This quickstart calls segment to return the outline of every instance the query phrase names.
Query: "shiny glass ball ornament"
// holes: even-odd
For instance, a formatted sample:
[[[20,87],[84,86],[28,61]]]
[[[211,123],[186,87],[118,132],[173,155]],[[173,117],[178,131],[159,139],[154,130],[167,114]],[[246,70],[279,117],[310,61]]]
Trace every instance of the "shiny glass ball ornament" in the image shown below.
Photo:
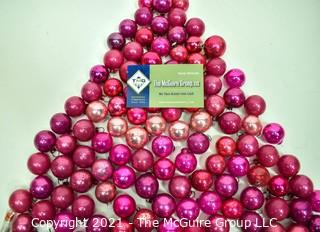
[[[186,139],[189,135],[190,127],[189,129],[189,124],[183,121],[175,121],[177,122],[173,122],[169,127],[169,134],[170,138],[176,141],[181,141]]]
[[[131,127],[133,128],[128,129],[126,133],[126,141],[128,145],[132,148],[137,149],[143,148],[147,143],[149,139],[148,138],[148,134],[146,130],[142,128],[138,127]]]

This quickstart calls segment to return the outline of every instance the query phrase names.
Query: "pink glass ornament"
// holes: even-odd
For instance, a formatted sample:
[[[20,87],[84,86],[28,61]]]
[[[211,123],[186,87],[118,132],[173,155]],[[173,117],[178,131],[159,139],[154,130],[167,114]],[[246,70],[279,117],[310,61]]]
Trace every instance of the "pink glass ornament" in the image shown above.
[[[180,45],[177,46],[171,49],[170,54],[170,56],[172,60],[175,60],[179,63],[183,63],[187,60],[188,56],[188,52],[186,48],[184,46]]]
[[[245,75],[243,71],[239,69],[232,69],[228,71],[224,76],[225,81],[227,85],[231,88],[239,88],[244,85],[246,79]]]
[[[53,190],[53,183],[51,179],[49,177],[45,176],[36,176],[38,177],[34,178],[30,185],[30,192],[34,198],[41,199],[45,199],[48,197],[49,197]]]
[[[234,154],[236,150],[236,143],[232,138],[227,136],[222,136],[224,137],[219,138],[217,142],[216,143],[216,149],[218,153],[219,154],[223,156],[229,156],[234,155]]]
[[[190,121],[190,122],[192,129],[198,132],[204,132],[208,130],[212,125],[213,121],[212,122],[212,118],[210,114],[204,111],[199,111],[194,113],[193,113],[191,118]]]
[[[137,149],[141,148],[145,145],[146,145],[149,139],[148,138],[148,134],[146,130],[142,128],[138,127],[133,127],[126,131],[126,141],[128,145],[132,148]]]
[[[90,81],[94,82],[100,84],[98,83],[103,83],[107,80],[109,76],[109,72],[105,67],[104,65],[96,65],[92,67],[89,73],[90,77]]]
[[[125,44],[125,40],[123,36],[119,33],[112,33],[108,36],[107,40],[107,44],[110,49],[113,49],[122,50],[122,48],[123,48]]]
[[[71,176],[70,181],[70,185],[73,190],[77,192],[82,193],[87,192],[91,187],[93,183],[92,176],[90,172],[86,170],[76,170]]]
[[[186,219],[191,221],[195,220],[199,216],[200,210],[200,209],[197,203],[194,199],[190,198],[187,198],[182,200],[177,204],[176,208],[176,212],[177,216],[181,219]]]
[[[239,115],[233,112],[226,112],[219,117],[218,121],[220,129],[226,134],[234,134],[238,132],[241,128],[241,119]]]
[[[237,149],[239,153],[240,154],[248,157],[256,155],[259,149],[259,145],[258,141],[254,136],[250,135],[243,135],[239,137],[237,141]]]
[[[190,64],[200,64],[204,65],[206,64],[206,60],[205,56],[199,53],[195,53],[191,54],[188,58],[187,63]]]
[[[124,62],[124,58],[122,53],[119,50],[113,49],[109,51],[104,55],[104,64],[111,72],[115,72],[115,71],[119,70],[119,69],[123,63]]]
[[[153,6],[154,10],[158,11],[160,13],[165,14],[163,13],[168,13],[172,6],[172,0],[153,0]]]
[[[189,53],[198,53],[202,51],[203,42],[202,41],[200,37],[194,36],[192,36],[188,38],[186,42],[186,47]]]
[[[58,113],[54,115],[53,115],[50,120],[50,127],[54,133],[61,134],[69,133],[71,128],[71,123],[72,125],[71,118],[66,114],[62,113]]]
[[[223,75],[225,73],[226,69],[226,64],[224,60],[220,58],[214,58],[210,60],[209,60],[206,66],[206,71],[208,75],[213,75],[219,77]]]
[[[161,110],[162,117],[168,122],[173,122],[179,120],[182,114],[182,110],[177,108],[165,108]]]
[[[147,119],[147,114],[146,110],[145,110],[141,108],[132,108],[128,110],[127,115],[128,121],[132,124],[136,125],[140,125],[145,123]]]
[[[64,108],[66,113],[71,117],[75,117],[79,116],[83,114],[85,110],[85,103],[82,98],[75,96],[68,98],[65,103]]]
[[[111,117],[107,124],[108,133],[109,132],[111,136],[115,137],[119,137],[123,136],[127,132],[128,126],[127,121],[120,117]]]
[[[136,208],[136,203],[134,199],[131,196],[127,195],[120,195],[114,200],[113,207],[114,213],[121,218],[127,218],[131,216],[135,212]]]
[[[268,185],[268,189],[270,192],[272,194],[278,197],[284,196],[288,193],[289,189],[289,184],[288,179],[280,175],[274,175],[269,181]]]
[[[91,167],[94,162],[96,157],[95,153],[91,147],[85,146],[78,146],[73,153],[73,160],[76,165],[81,168],[86,168]]]
[[[160,35],[164,35],[168,32],[169,28],[169,24],[168,19],[162,16],[158,16],[154,17],[151,23],[151,28],[154,33]]]
[[[77,146],[75,137],[71,136],[66,134],[67,135],[62,135],[57,138],[56,140],[56,144],[55,144],[57,151],[58,151],[63,154],[68,155],[72,153],[76,147]]]
[[[244,210],[242,205],[240,201],[236,199],[232,198],[225,200],[222,205],[222,209],[221,210],[223,214],[226,218],[232,219],[236,219],[240,218]]]
[[[163,134],[166,129],[166,122],[164,118],[160,116],[155,115],[147,119],[146,124],[146,129],[150,134],[155,135],[157,136]]]
[[[65,179],[69,177],[70,177],[73,172],[74,167],[72,159],[65,155],[61,155],[63,156],[59,156],[54,159],[51,164],[51,170],[54,176],[58,178],[59,179]]]
[[[275,222],[269,222],[267,226],[266,228],[265,226],[264,232],[286,232],[285,228],[279,223]]]
[[[120,166],[127,164],[131,159],[132,154],[131,151],[128,146],[127,146],[123,144],[118,144],[114,146],[113,146],[109,154],[109,160],[114,164]]]
[[[186,148],[183,148],[179,154],[177,154],[175,161],[175,165],[177,169],[178,170],[182,173],[186,174],[191,173],[196,169],[197,165],[197,160],[195,156],[191,151]]]
[[[153,167],[153,171],[156,177],[161,180],[167,180],[171,179],[174,175],[175,171],[175,166],[173,162],[169,159],[165,158],[160,158],[162,159],[159,159],[155,162]]]
[[[209,156],[206,160],[206,169],[213,174],[218,175],[223,173],[226,167],[226,162],[223,156],[216,154],[218,155],[213,155]]]
[[[149,65],[162,64],[162,62],[161,58],[157,53],[153,52],[147,52],[142,56],[141,63],[144,65]]]
[[[107,96],[112,97],[120,95],[123,91],[123,86],[120,80],[119,80],[115,78],[110,78],[104,83],[103,88],[104,92]]]
[[[290,177],[294,176],[299,172],[300,168],[300,163],[298,159],[295,156],[291,155],[284,155],[282,156],[281,156],[277,164],[278,169],[279,173],[283,175],[285,177]]]
[[[235,155],[237,156],[232,156],[227,162],[227,164],[228,172],[232,175],[236,177],[239,177],[244,176],[248,173],[249,169],[249,161],[244,157],[240,155]]]
[[[310,201],[313,211],[320,212],[320,190],[317,190],[313,192],[310,197]]]
[[[220,196],[217,193],[210,191],[206,192],[203,192],[198,199],[198,203],[200,207],[201,210],[205,213],[209,215],[215,215],[218,213],[222,206],[222,200]]]
[[[240,222],[244,223],[241,226],[243,232],[255,232],[261,230],[261,228],[263,228],[265,223],[261,216],[257,213],[255,212],[245,211],[240,218]],[[245,224],[246,222],[247,224],[247,225]]]
[[[220,79],[220,78],[210,75],[209,75],[205,77],[204,82],[204,86],[205,94],[211,96],[209,95],[214,95],[219,93],[222,87],[222,83]]]
[[[279,154],[277,150],[273,145],[268,145],[268,144],[260,147],[257,153],[257,157],[259,162],[264,166],[267,167],[271,167],[277,164],[277,163],[279,159]]]
[[[205,47],[205,51],[208,57],[214,58],[222,56],[225,52],[226,48],[226,44],[224,39],[221,37],[217,35],[216,35],[209,37],[205,42],[204,49]]]
[[[176,220],[178,219],[173,218],[169,218],[169,219],[161,221],[158,227],[157,232],[182,232],[182,226],[179,225],[179,221]]]
[[[217,95],[210,95],[205,101],[205,107],[206,111],[212,115],[213,117],[217,117],[218,116],[224,111],[225,107],[225,103],[223,98]]]
[[[112,178],[114,183],[117,187],[118,187],[122,189],[126,189],[130,187],[135,183],[136,177],[135,173],[131,167],[127,166],[121,166],[114,170]]]
[[[113,173],[113,169],[112,165],[109,160],[105,159],[99,159],[95,161],[92,166],[92,174],[95,179],[99,181],[105,181],[109,179],[112,175]]]
[[[258,116],[264,113],[266,108],[266,104],[264,100],[261,96],[257,95],[252,95],[247,98],[244,104],[245,109],[248,114]]]
[[[32,218],[30,214],[24,213],[19,215],[15,218],[14,219],[11,227],[12,231],[13,232],[32,232],[34,228],[33,229],[32,222]]]
[[[136,42],[137,42],[142,45],[141,46],[145,47],[149,47],[154,39],[154,35],[152,31],[148,28],[140,28],[137,32],[135,38]],[[145,59],[144,56],[143,58],[142,56],[142,63]],[[145,53],[150,55],[148,56],[152,56],[148,53],[150,52]]]
[[[242,106],[244,104],[245,100],[245,96],[243,91],[239,88],[230,88],[225,92],[223,98],[224,96],[225,103],[230,107],[238,108]]]
[[[43,221],[49,220],[53,220],[55,216],[56,212],[56,211],[53,205],[50,201],[46,200],[42,200],[37,202],[33,205],[31,215],[32,213],[32,217],[38,219],[35,221],[45,220]]]
[[[51,151],[54,147],[56,141],[56,137],[55,136],[51,131],[44,130],[39,132],[38,132],[34,138],[34,144],[37,149],[41,152],[47,152]]]
[[[173,197],[168,194],[164,193],[157,195],[154,199],[152,203],[152,210],[158,217],[163,218],[167,218],[171,216],[174,212],[176,207],[176,203]]]
[[[202,36],[205,30],[205,25],[203,21],[201,19],[197,18],[190,18],[186,24],[186,30],[189,36],[198,36],[198,37]]]
[[[81,90],[81,95],[84,101],[91,103],[89,102],[91,102],[100,100],[102,96],[102,91],[101,87],[97,83],[91,82],[86,82],[88,83],[84,84]]]
[[[290,204],[290,212],[291,218],[295,221],[300,224],[304,224],[308,222],[311,218],[312,214],[312,210],[311,205],[308,200],[301,199],[297,198],[299,199],[294,199]]]
[[[170,180],[169,185],[169,191],[172,196],[179,199],[183,199],[189,197],[191,193],[191,183],[188,177],[184,176],[175,176]]]
[[[312,217],[309,222],[309,227],[312,232],[314,232],[318,230],[319,230],[320,226],[320,216],[316,215]]]
[[[150,173],[147,173],[142,175],[136,180],[135,185],[135,189],[137,194],[141,197],[145,199],[151,199],[157,195],[159,187],[159,183],[157,179]]]
[[[265,167],[258,165],[251,167],[247,175],[248,180],[251,185],[256,185],[254,186],[262,187],[267,185],[270,179],[270,175],[269,171]]]
[[[147,26],[151,24],[152,18],[152,13],[149,8],[145,7],[141,7],[136,11],[134,16],[135,20],[136,23],[141,26]]]
[[[170,43],[169,42],[166,38],[158,37],[152,42],[151,47],[151,51],[155,52],[160,56],[167,56],[169,54],[171,47]]]
[[[130,42],[126,44],[123,50],[123,53],[125,58],[130,61],[140,61],[141,58],[143,53],[143,49],[141,45],[139,43],[135,42]]]
[[[137,26],[135,22],[133,20],[129,19],[126,19],[122,21],[121,22],[119,25],[119,30],[122,35],[126,38],[133,38],[135,35],[137,30]]]
[[[95,132],[95,127],[93,123],[89,120],[85,119],[81,119],[74,124],[73,129],[73,133],[76,138],[80,141],[87,141],[91,139],[94,136]]]
[[[112,137],[109,133],[101,132],[97,132],[92,139],[92,147],[96,152],[101,153],[105,153],[110,151],[113,145],[113,141]]]
[[[208,149],[210,144],[209,139],[207,136],[200,132],[197,132],[191,135],[190,135],[187,141],[187,144],[190,151],[196,154],[201,154],[205,153]]]
[[[113,201],[116,196],[117,192],[116,186],[112,183],[108,181],[104,182],[102,182],[97,185],[95,191],[95,195],[97,199],[98,200],[103,203],[108,203]]]
[[[175,121],[177,122],[173,122],[169,127],[169,134],[170,138],[176,141],[181,141],[186,139],[187,137],[188,139],[190,129],[189,128],[189,124],[186,123],[182,121]]]
[[[186,24],[187,17],[185,11],[179,8],[173,8],[168,14],[168,20],[171,26],[184,26],[185,22]]]
[[[30,171],[31,172],[36,175],[41,175],[46,174],[50,167],[50,162],[51,162],[48,155],[43,153],[35,153],[30,156],[27,163],[28,168]]]
[[[142,148],[142,149],[137,150],[133,155],[131,160],[133,168],[140,172],[147,172],[147,171],[152,169],[154,161],[154,159],[153,155],[149,150],[145,149]]]
[[[152,142],[152,149],[153,153],[161,158],[163,158],[168,156],[173,152],[175,148],[173,142],[171,138],[167,136],[157,136]]]
[[[178,44],[182,44],[186,41],[187,35],[185,30],[184,27],[178,26],[171,28],[168,33],[168,39],[172,45],[173,44],[175,43]]]
[[[263,194],[258,188],[254,187],[246,187],[242,192],[240,198],[240,200],[244,207],[249,210],[256,210],[261,208],[264,203],[264,196]]]
[[[74,227],[75,221],[76,220],[72,213],[68,211],[64,211],[57,213],[54,219],[55,225],[55,232],[72,232],[74,231]]]
[[[213,177],[210,172],[203,170],[197,170],[192,174],[191,179],[192,187],[199,191],[203,191],[201,192],[207,191],[212,187],[213,183]]]
[[[270,123],[263,128],[263,130],[262,134],[265,141],[272,144],[281,144],[283,141],[285,134],[285,132],[281,125],[276,123]]]
[[[91,197],[90,197],[86,195],[80,195],[73,201],[72,208],[72,212],[74,216],[79,218],[80,219],[87,219],[91,217],[94,213],[95,209],[95,204]]]
[[[261,134],[262,128],[262,124],[259,118],[255,116],[251,115],[247,115],[242,121],[242,127],[246,134],[257,136]]]
[[[289,232],[310,232],[308,228],[306,226],[295,224],[291,224],[287,229],[286,231]]]
[[[17,213],[23,213],[27,211],[31,208],[32,202],[32,196],[30,192],[26,190],[22,189],[21,189],[14,191],[10,196],[9,201],[9,205],[12,210]]]
[[[293,177],[292,177],[289,182],[291,191],[291,193],[298,197],[305,198],[306,198],[310,197],[313,192],[314,186],[313,188],[313,183],[310,178],[304,175],[297,175]]]
[[[134,228],[133,224],[128,222],[127,220],[123,219],[120,220],[118,220],[114,223],[114,227],[112,229],[111,227],[112,231],[113,232],[134,232]]]
[[[179,8],[185,11],[189,8],[189,0],[172,0],[172,6],[175,8]]]
[[[139,209],[135,215],[133,219],[133,223],[135,228],[138,232],[150,232],[154,229],[153,225],[157,222],[157,218],[156,216],[151,210],[147,209]]]
[[[51,200],[54,206],[61,209],[65,209],[69,207],[72,203],[74,199],[74,194],[72,190],[69,186],[61,185],[59,186],[57,186],[53,191],[51,195]]]
[[[221,215],[217,214],[217,215],[212,216],[208,219],[210,223],[209,222],[209,227],[207,227],[206,231],[211,232],[229,232],[230,230],[230,226],[228,221]]]
[[[233,196],[238,190],[238,183],[236,179],[232,176],[228,174],[222,174],[221,176],[217,177],[214,184],[216,192],[221,196],[224,197],[228,198]]]

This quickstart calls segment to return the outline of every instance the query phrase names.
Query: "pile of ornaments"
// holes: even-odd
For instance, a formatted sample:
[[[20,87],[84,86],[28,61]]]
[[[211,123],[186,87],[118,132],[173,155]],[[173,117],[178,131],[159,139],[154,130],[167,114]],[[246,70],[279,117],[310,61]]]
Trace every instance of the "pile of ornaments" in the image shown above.
[[[240,226],[242,231],[249,232],[263,231],[268,232],[295,232],[320,231],[320,217],[315,213],[320,211],[320,191],[314,191],[312,182],[307,176],[299,174],[300,164],[294,155],[279,155],[276,145],[282,143],[285,133],[280,124],[272,123],[263,125],[259,118],[265,111],[266,105],[262,97],[257,95],[246,97],[241,88],[245,82],[245,74],[239,69],[226,70],[226,63],[221,57],[227,48],[224,39],[216,35],[204,40],[200,39],[205,30],[205,23],[197,17],[187,20],[186,11],[189,6],[188,0],[139,0],[139,7],[134,16],[134,20],[126,19],[119,24],[119,32],[110,34],[107,41],[110,50],[104,55],[104,65],[95,65],[90,72],[90,80],[82,87],[81,97],[73,96],[65,101],[65,113],[57,113],[50,120],[51,131],[43,130],[36,134],[34,142],[37,153],[31,155],[28,161],[28,169],[37,176],[31,181],[29,189],[20,189],[13,192],[9,200],[10,209],[15,213],[11,226],[13,232],[34,232],[31,222],[33,218],[40,220],[71,221],[76,219],[89,219],[81,231],[94,232],[149,232],[153,231],[166,232],[226,232],[231,229],[228,220],[251,221],[251,226]],[[126,108],[126,91],[127,69],[128,65],[145,64],[204,64],[205,109],[182,109],[174,108],[158,109]],[[186,228],[174,223],[165,223],[163,219],[177,218],[192,222],[200,218],[210,220],[210,226],[189,223]],[[97,203],[105,205],[104,211],[120,219],[112,222],[96,210]],[[75,231],[64,223],[57,224],[56,232],[69,232]],[[261,227],[264,220],[273,222],[266,228]],[[155,227],[150,223],[155,221],[159,221],[159,226]]]

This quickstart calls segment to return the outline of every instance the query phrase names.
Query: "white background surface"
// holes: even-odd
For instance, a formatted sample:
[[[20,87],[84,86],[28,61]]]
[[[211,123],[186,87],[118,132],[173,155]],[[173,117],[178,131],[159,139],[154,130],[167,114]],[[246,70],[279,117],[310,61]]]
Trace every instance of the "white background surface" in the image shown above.
[[[81,86],[88,78],[88,71],[91,66],[102,62],[102,58],[107,48],[105,41],[107,35],[117,30],[118,23],[123,19],[132,17],[137,5],[136,0],[67,0],[30,0],[26,1],[12,0],[0,0],[0,146],[1,150],[0,159],[0,215],[4,215],[7,208],[7,200],[11,191],[20,187],[27,187],[31,179],[26,167],[27,157],[34,152],[33,137],[37,131],[49,128],[49,119],[54,113],[62,111],[64,102],[67,97],[79,94]],[[295,1],[289,0],[278,1],[274,0],[227,0],[190,0],[189,16],[200,16],[207,23],[206,36],[217,34],[224,37],[229,45],[225,57],[229,68],[238,67],[246,71],[247,81],[244,91],[248,94],[261,94],[267,102],[267,110],[262,119],[266,122],[280,122],[286,129],[287,135],[284,143],[279,149],[284,153],[291,153],[297,155],[301,161],[302,167],[301,173],[311,176],[315,183],[316,187],[320,188],[319,155],[319,105],[320,93],[319,88],[320,42],[320,1],[316,0]]]

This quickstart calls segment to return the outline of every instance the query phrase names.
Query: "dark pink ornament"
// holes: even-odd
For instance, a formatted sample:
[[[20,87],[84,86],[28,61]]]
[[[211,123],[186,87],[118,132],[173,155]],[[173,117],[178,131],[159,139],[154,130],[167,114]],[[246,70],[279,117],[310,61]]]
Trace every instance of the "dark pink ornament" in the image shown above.
[[[65,209],[69,207],[72,203],[74,199],[74,194],[72,189],[68,186],[64,185],[59,185],[61,186],[57,186],[53,191],[51,195],[51,200],[54,206],[61,209]]]
[[[105,153],[110,151],[113,145],[113,141],[112,137],[109,133],[103,132],[98,132],[100,133],[96,133],[92,139],[92,147],[96,152],[101,153]]]
[[[48,197],[49,197],[53,190],[53,183],[51,179],[47,176],[36,176],[38,177],[34,178],[30,185],[30,192],[34,198],[40,199],[44,199]]]
[[[74,167],[73,162],[69,157],[65,155],[62,155],[57,157],[52,161],[51,166],[51,170],[54,176],[58,178],[59,179],[65,179],[69,177],[70,177],[73,172]]]
[[[126,106],[126,101],[124,97],[117,96],[115,97],[111,98],[108,104],[108,110],[112,117],[113,116],[120,116],[124,115],[127,111]]]
[[[266,108],[266,104],[264,100],[261,96],[257,95],[252,95],[247,98],[244,104],[245,109],[246,111],[249,115],[253,115],[258,116],[264,113]]]
[[[219,117],[218,122],[221,130],[226,134],[234,134],[238,132],[241,128],[241,119],[239,115],[235,113],[231,112],[226,112]]]
[[[220,79],[220,78],[210,75],[209,75],[205,77],[204,82],[204,88],[205,94],[211,96],[209,95],[214,95],[219,93],[222,87],[222,83]]]
[[[186,30],[189,36],[198,36],[198,37],[202,36],[205,31],[205,25],[203,21],[201,19],[197,18],[190,18],[186,24]]]
[[[187,144],[190,151],[196,154],[201,154],[205,153],[208,149],[210,144],[209,138],[204,134],[200,132],[197,132],[193,134],[189,136],[189,137],[187,140]]]
[[[127,166],[122,166],[118,168],[113,172],[113,176],[112,176],[114,184],[118,187],[122,189],[126,189],[130,187],[134,184],[136,180],[136,176],[135,173],[131,167]]]
[[[259,149],[259,145],[258,141],[255,136],[249,135],[241,135],[237,141],[237,149],[240,154],[244,156],[250,157],[256,155]]]
[[[36,175],[41,175],[46,174],[50,167],[50,162],[51,162],[48,155],[43,153],[35,153],[30,156],[27,163],[28,168],[30,171],[31,172]]]
[[[216,193],[211,191],[206,191],[208,192],[203,192],[198,199],[198,203],[200,207],[201,210],[205,213],[209,215],[215,215],[218,213],[222,206],[222,200],[220,196]]]
[[[96,65],[92,67],[89,74],[90,74],[90,81],[97,83],[101,83],[105,82],[108,78],[109,76],[109,72],[105,67],[104,65]]]
[[[209,60],[206,66],[206,71],[208,75],[213,75],[219,77],[223,75],[225,73],[226,69],[226,64],[224,60],[220,58],[214,58],[210,60]]]
[[[109,35],[107,39],[107,44],[110,49],[113,49],[122,50],[122,48],[123,48],[125,44],[125,40],[123,36],[121,35],[123,34],[117,33],[113,33]]]
[[[164,35],[168,32],[169,28],[169,24],[168,19],[162,16],[158,16],[154,17],[151,23],[151,28],[154,33],[160,35]]]
[[[73,153],[73,160],[76,165],[81,168],[86,168],[91,167],[95,160],[96,156],[94,151],[91,147],[87,146],[78,146]]]
[[[74,124],[73,129],[73,133],[76,138],[80,141],[87,141],[91,139],[94,136],[95,132],[95,127],[93,123],[89,120],[85,119],[81,119]]]
[[[153,6],[154,10],[158,11],[160,13],[165,14],[163,13],[168,13],[172,6],[172,0],[153,0]]]
[[[214,185],[216,192],[221,196],[226,198],[231,197],[238,191],[238,183],[236,179],[232,176],[228,174],[224,174],[216,178]]]
[[[172,178],[169,183],[169,191],[172,196],[179,199],[183,199],[189,197],[191,193],[191,183],[188,177],[184,176],[176,176]]]
[[[225,102],[223,98],[218,95],[210,95],[205,101],[205,107],[206,111],[214,117],[216,117],[218,116],[224,111],[225,107]]]
[[[249,161],[244,156],[238,155],[234,155],[236,156],[232,156],[227,162],[227,164],[228,172],[232,175],[236,177],[239,177],[244,176],[248,173],[249,169]]]
[[[207,158],[206,161],[206,169],[213,174],[218,175],[223,173],[226,167],[226,162],[224,157],[220,155],[216,154],[217,155],[212,155]]]
[[[152,204],[152,210],[158,217],[163,218],[167,218],[171,216],[174,212],[176,208],[176,203],[173,197],[168,194],[164,193],[158,195],[153,199]]]
[[[43,130],[43,131],[38,132],[34,138],[34,144],[37,149],[41,152],[48,152],[52,150],[54,148],[56,140],[56,136],[52,132],[47,130]]]
[[[159,183],[157,179],[151,173],[147,173],[142,175],[136,180],[135,185],[135,189],[137,194],[141,197],[145,199],[151,199],[157,195],[159,187]]]
[[[124,62],[124,58],[122,53],[119,50],[113,49],[109,51],[104,55],[104,63],[105,67],[107,67],[111,72],[115,72],[115,71],[119,70],[119,69],[123,63]]]
[[[186,41],[187,35],[185,30],[184,27],[178,26],[171,28],[168,33],[168,39],[172,45],[173,44],[175,43],[178,44],[182,44]]]
[[[281,156],[277,164],[278,170],[284,177],[290,177],[294,176],[299,172],[300,168],[300,163],[298,159],[295,156],[291,155],[284,155],[282,156]]]
[[[167,180],[171,179],[174,175],[175,171],[175,166],[173,162],[169,159],[165,158],[161,158],[155,162],[153,167],[153,171],[156,177],[161,180]]]
[[[173,8],[168,14],[168,20],[171,26],[184,26],[185,22],[186,24],[187,17],[185,11],[179,8]]]
[[[263,166],[268,167],[272,167],[277,164],[277,163],[279,159],[279,154],[277,150],[273,145],[268,145],[268,144],[260,147],[257,153],[257,156],[258,160]]]
[[[23,213],[27,211],[31,208],[32,204],[32,196],[30,192],[26,190],[22,189],[21,189],[14,191],[10,196],[9,201],[9,205],[12,210],[17,213]]]
[[[89,171],[85,170],[76,170],[71,176],[70,181],[70,185],[72,189],[76,192],[81,193],[87,192],[91,187],[93,183],[93,179],[91,174]]]
[[[186,219],[191,221],[195,220],[199,216],[200,210],[200,209],[197,203],[194,199],[190,198],[187,198],[182,200],[177,204],[176,208],[176,212],[177,216],[181,219]]]
[[[132,163],[132,167],[136,169],[137,171],[142,172],[147,172],[147,171],[152,169],[154,161],[154,159],[153,154],[148,150],[143,148],[138,150],[133,154],[131,161]]]
[[[89,103],[91,102],[100,100],[102,96],[102,91],[101,87],[97,83],[91,82],[86,82],[88,83],[84,84],[81,90],[81,95],[84,101],[85,101]]]
[[[127,218],[131,216],[135,212],[136,208],[136,203],[134,199],[131,196],[127,195],[120,195],[114,200],[113,207],[114,213],[121,218]]]
[[[222,56],[225,52],[226,48],[226,44],[224,39],[221,37],[217,35],[215,35],[210,37],[205,41],[204,48],[206,53],[208,57],[215,58]]]
[[[223,96],[226,104],[230,107],[238,108],[242,106],[244,104],[245,100],[245,96],[243,91],[239,88],[230,88],[225,92]]]
[[[161,110],[162,117],[168,122],[173,122],[179,120],[182,114],[182,110],[178,108],[165,108]]]
[[[42,200],[35,203],[32,208],[32,212],[31,213],[33,218],[35,218],[40,221],[41,220],[45,220],[43,221],[49,220],[53,220],[55,216],[56,212],[56,211],[53,205],[50,201],[46,200]]]
[[[135,36],[137,29],[137,25],[133,20],[129,19],[126,19],[122,21],[121,22],[119,25],[119,30],[122,35],[126,38],[133,38]]]
[[[244,85],[246,79],[245,75],[243,71],[239,69],[231,69],[224,75],[224,79],[227,85],[231,88],[239,88]]]
[[[86,195],[80,195],[73,201],[72,208],[72,212],[74,216],[79,218],[80,219],[87,219],[91,217],[94,213],[95,209],[95,204],[91,197],[90,197]]]
[[[173,142],[171,138],[167,136],[157,136],[152,142],[152,150],[154,154],[161,158],[167,157],[168,156],[173,152],[175,148]]]
[[[191,173],[196,169],[197,165],[197,160],[194,154],[189,150],[187,148],[183,148],[179,154],[177,154],[175,161],[175,165],[178,171],[179,171],[182,173],[187,174]]]
[[[50,127],[54,133],[61,134],[69,133],[71,128],[71,123],[72,125],[71,118],[66,114],[62,113],[58,113],[54,115],[53,115],[50,120]]]
[[[261,208],[264,203],[264,196],[262,192],[256,187],[246,187],[242,192],[240,198],[240,200],[244,207],[249,210],[256,210]]]
[[[56,141],[55,145],[57,150],[58,151],[63,154],[66,155],[68,155],[72,153],[76,147],[77,145],[76,140],[73,136],[69,135],[65,134],[67,135],[62,135],[57,138]]]

